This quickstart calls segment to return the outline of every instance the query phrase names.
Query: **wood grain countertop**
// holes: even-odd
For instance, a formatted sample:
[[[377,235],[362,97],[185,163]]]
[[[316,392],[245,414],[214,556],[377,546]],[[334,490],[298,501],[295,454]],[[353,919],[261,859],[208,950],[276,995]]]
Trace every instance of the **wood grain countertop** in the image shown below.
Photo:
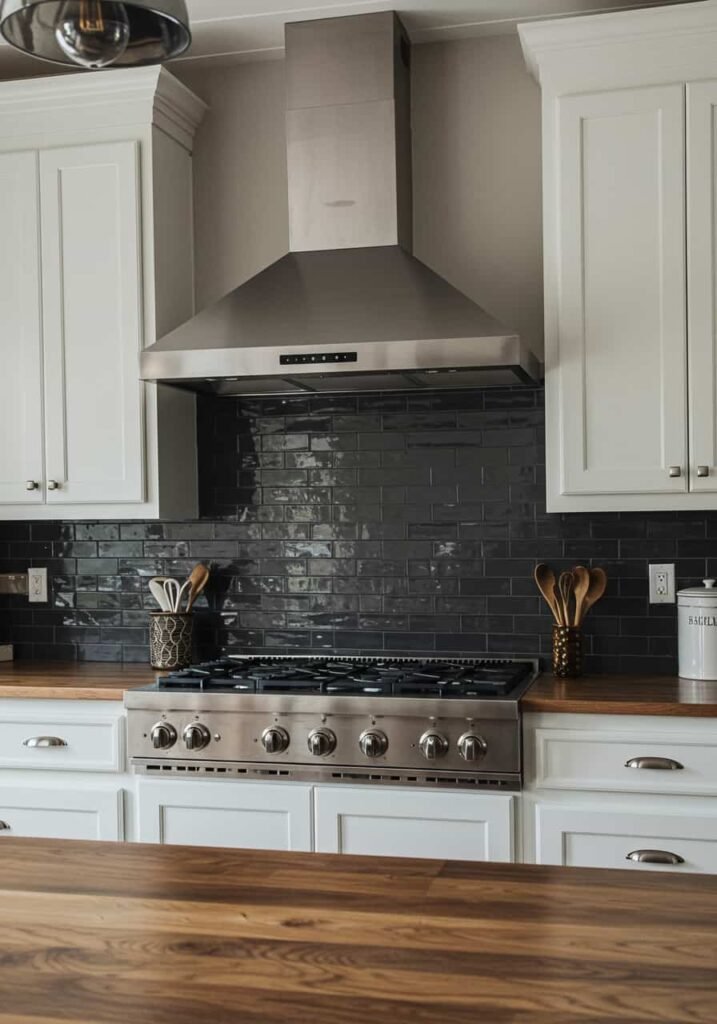
[[[0,861],[0,1022],[139,1024],[360,1024],[389,1021],[399,1024],[563,1024],[714,1023],[717,1018],[717,877],[654,873],[153,846],[3,839]]]
[[[558,680],[547,672],[536,681],[520,702],[523,712],[533,712],[700,717],[717,717],[717,682],[702,682],[686,680],[675,677],[615,675],[587,676],[572,680]]]
[[[0,698],[74,699],[122,701],[125,691],[151,684],[155,678],[155,674],[148,666],[128,665],[109,663],[67,663],[17,661],[0,664]]]

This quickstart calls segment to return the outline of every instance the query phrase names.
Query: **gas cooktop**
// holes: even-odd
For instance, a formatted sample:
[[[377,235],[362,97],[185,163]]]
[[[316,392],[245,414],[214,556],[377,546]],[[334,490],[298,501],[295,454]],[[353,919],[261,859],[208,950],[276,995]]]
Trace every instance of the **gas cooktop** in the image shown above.
[[[504,697],[535,671],[533,662],[477,660],[470,661],[356,658],[274,658],[230,656],[175,672],[158,680],[156,689],[204,692],[225,692],[306,695],[420,697],[443,698]]]

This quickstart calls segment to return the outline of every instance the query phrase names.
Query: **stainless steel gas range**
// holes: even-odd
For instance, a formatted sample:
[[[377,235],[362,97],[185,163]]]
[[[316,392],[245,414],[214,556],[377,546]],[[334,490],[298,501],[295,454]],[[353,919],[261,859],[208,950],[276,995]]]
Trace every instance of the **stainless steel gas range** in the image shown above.
[[[154,685],[126,693],[130,757],[136,771],[165,776],[245,777],[473,788],[520,789],[521,777],[521,728],[519,699],[539,673],[536,662],[503,660],[233,656],[187,669],[159,679]]]

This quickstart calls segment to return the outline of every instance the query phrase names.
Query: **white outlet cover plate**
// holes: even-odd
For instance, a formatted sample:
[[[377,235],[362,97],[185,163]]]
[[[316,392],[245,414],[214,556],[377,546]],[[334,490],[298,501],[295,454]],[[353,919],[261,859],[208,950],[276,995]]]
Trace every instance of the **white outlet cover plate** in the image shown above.
[[[675,569],[674,564],[649,564],[649,599],[651,604],[674,604],[676,599],[675,592]]]
[[[47,568],[30,568],[28,571],[28,599],[30,603],[48,603],[48,572]]]

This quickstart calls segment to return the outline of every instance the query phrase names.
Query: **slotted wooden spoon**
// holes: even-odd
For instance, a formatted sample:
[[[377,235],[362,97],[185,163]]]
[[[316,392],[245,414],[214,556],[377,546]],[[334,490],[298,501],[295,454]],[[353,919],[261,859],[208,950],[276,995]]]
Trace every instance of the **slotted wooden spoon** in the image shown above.
[[[561,573],[559,580],[558,587],[562,613],[563,625],[570,627],[576,625],[575,620],[571,613],[571,608],[575,584],[575,580],[572,572],[568,570]]]
[[[534,577],[536,584],[542,595],[552,612],[555,620],[558,625],[564,625],[562,618],[560,605],[557,595],[557,580],[554,572],[547,564],[538,564],[534,571]]]

